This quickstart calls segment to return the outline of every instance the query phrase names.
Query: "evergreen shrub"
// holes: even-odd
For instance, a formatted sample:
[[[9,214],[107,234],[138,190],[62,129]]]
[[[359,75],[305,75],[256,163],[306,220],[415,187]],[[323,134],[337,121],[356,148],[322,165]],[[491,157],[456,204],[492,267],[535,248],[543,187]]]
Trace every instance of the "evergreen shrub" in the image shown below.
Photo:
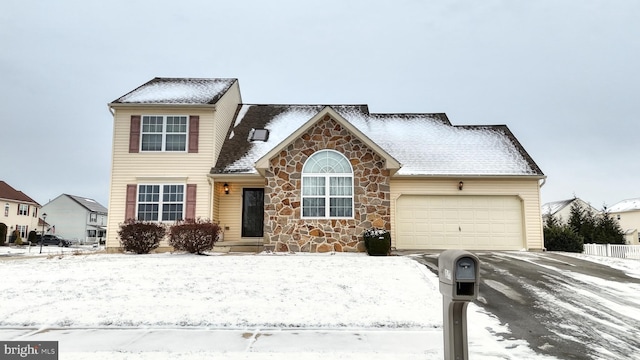
[[[32,230],[32,231],[29,232],[28,237],[28,241],[32,244],[36,243],[37,241],[37,236],[36,232]]]
[[[19,231],[16,229],[15,231],[14,229],[10,237],[10,243],[13,243],[19,246],[18,241],[22,242],[21,240]]]
[[[584,238],[573,230],[570,226],[564,225],[555,225],[553,226],[545,226],[544,231],[544,242],[545,248],[549,251],[561,251],[581,253],[584,251]]]
[[[0,246],[4,246],[6,241],[7,233],[7,225],[3,223],[0,223]]]

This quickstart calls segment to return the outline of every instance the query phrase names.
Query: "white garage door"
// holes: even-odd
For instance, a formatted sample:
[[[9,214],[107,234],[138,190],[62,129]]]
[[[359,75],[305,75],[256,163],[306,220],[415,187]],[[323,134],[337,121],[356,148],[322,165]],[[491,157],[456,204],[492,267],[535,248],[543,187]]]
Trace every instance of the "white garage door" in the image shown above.
[[[445,196],[403,195],[396,202],[396,249],[455,249],[478,250],[519,250],[525,247],[523,233],[522,207],[520,199],[515,196]]]

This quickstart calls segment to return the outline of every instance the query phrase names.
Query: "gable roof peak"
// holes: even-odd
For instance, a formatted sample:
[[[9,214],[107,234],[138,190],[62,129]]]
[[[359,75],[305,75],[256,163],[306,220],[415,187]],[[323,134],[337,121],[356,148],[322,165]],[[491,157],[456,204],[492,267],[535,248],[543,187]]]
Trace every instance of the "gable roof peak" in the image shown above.
[[[331,106],[327,105],[318,112],[307,121],[286,137],[255,162],[255,168],[262,174],[268,166],[268,162],[272,158],[295,139],[302,135],[302,134],[321,121],[326,118],[333,120],[345,128],[354,136],[358,138],[376,153],[384,159],[386,168],[390,169],[393,174],[402,166],[392,155],[373,141],[364,133],[352,124]]]
[[[31,203],[38,206],[41,205],[21,191],[15,189],[3,180],[0,180],[0,199],[6,200],[10,200],[18,202]]]

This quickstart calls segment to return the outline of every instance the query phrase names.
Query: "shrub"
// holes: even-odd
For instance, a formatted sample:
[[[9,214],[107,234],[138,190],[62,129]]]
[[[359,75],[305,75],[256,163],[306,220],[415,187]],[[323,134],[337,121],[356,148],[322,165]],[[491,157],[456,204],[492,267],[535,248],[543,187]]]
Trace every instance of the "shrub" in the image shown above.
[[[28,241],[31,243],[36,243],[37,241],[37,236],[36,232],[32,230],[32,231],[29,232],[28,237]]]
[[[0,246],[4,246],[6,240],[7,232],[7,225],[3,223],[0,223]]]
[[[545,248],[550,251],[562,251],[582,253],[584,249],[584,238],[578,234],[568,225],[557,225],[553,226],[545,226],[544,231],[544,240]]]
[[[165,226],[159,223],[153,222],[148,222],[133,220],[128,220],[123,224],[121,224],[118,233],[124,251],[129,252],[133,252],[137,254],[146,254],[157,248],[158,248],[160,241],[164,238],[166,231]]]
[[[15,243],[16,241],[19,237],[19,233],[17,229],[11,232],[10,239],[10,243]]]
[[[20,246],[23,244],[23,241],[20,235],[20,233],[17,229],[12,232],[11,239],[10,241],[15,245]]]
[[[169,240],[170,245],[174,247],[174,249],[191,253],[201,254],[205,251],[211,250],[217,240],[220,229],[218,225],[207,220],[198,219],[198,220],[189,219],[179,222],[170,227]]]

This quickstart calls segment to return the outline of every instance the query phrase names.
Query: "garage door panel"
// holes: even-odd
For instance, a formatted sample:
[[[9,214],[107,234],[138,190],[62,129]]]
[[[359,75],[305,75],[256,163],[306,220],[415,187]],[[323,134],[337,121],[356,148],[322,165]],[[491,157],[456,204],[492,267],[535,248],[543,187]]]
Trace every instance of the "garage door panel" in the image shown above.
[[[397,209],[396,222],[396,248],[401,249],[438,249],[457,248],[473,250],[518,250],[524,247],[524,243],[522,219],[522,206],[520,200],[515,196],[405,196],[400,197],[396,204]]]

